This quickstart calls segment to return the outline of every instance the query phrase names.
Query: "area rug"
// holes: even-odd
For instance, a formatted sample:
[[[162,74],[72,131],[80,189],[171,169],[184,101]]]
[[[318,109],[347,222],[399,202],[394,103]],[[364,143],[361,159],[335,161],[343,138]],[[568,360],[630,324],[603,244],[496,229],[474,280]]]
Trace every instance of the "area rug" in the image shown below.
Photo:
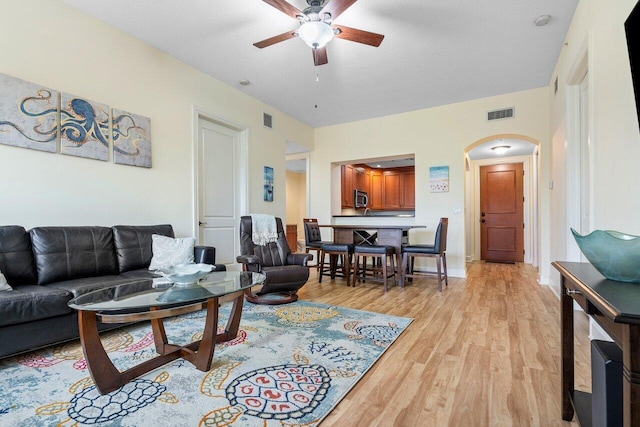
[[[132,381],[114,392],[101,396],[93,385],[78,341],[0,361],[0,426],[71,426],[94,425],[117,426],[315,426],[326,416],[408,326],[411,319],[302,301],[282,306],[262,306],[245,303],[239,332],[236,340],[216,345],[213,366],[209,372],[202,372],[183,360],[175,361]],[[104,345],[115,364],[121,371],[156,355],[150,325],[146,322],[101,335]],[[199,339],[206,312],[201,311],[167,320],[164,325],[171,342],[186,343]],[[220,325],[224,325],[229,314],[229,304],[220,308]]]

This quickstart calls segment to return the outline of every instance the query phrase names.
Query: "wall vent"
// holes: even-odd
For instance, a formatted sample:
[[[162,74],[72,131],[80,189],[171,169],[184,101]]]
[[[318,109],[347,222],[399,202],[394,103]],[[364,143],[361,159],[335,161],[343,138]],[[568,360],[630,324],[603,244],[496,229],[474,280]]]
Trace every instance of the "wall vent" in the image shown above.
[[[273,117],[270,115],[266,113],[263,113],[263,126],[270,129],[273,129]]]
[[[511,108],[507,108],[498,110],[490,111],[487,114],[487,121],[501,120],[514,118],[514,109],[512,106]]]

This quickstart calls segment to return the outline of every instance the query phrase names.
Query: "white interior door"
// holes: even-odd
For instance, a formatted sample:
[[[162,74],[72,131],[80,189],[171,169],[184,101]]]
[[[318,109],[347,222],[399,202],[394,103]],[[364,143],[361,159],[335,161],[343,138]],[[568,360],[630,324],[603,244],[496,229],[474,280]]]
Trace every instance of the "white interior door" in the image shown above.
[[[236,257],[239,253],[239,224],[242,207],[243,187],[241,153],[241,131],[198,117],[198,204],[199,244],[214,246],[216,250],[216,263],[225,264],[232,268],[236,265]]]

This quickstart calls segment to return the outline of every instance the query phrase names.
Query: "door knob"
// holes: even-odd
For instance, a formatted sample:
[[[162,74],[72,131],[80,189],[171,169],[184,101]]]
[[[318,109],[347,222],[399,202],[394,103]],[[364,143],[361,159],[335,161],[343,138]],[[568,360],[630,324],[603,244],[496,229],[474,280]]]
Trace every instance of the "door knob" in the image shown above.
[[[199,221],[199,226],[207,225],[207,222],[205,222]]]
[[[486,222],[485,219],[482,219],[481,222],[484,223]]]
[[[481,212],[481,216],[484,217],[485,217],[486,213],[485,212]]]

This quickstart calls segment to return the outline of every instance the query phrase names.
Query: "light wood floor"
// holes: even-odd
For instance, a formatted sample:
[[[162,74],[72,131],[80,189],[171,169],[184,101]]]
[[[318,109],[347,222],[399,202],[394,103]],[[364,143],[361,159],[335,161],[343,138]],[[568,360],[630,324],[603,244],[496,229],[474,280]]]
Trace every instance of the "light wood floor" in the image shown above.
[[[298,292],[301,299],[413,318],[410,326],[323,422],[322,426],[566,426],[578,424],[562,422],[560,412],[560,302],[550,289],[536,283],[537,272],[532,266],[521,264],[511,265],[477,262],[468,264],[467,279],[450,278],[449,285],[439,295],[435,279],[421,278],[409,284],[403,289],[392,286],[385,295],[379,283],[358,283],[356,288],[348,288],[342,279],[318,281],[313,269],[309,282]],[[587,318],[583,315],[576,315],[576,389],[590,391],[590,364]]]

